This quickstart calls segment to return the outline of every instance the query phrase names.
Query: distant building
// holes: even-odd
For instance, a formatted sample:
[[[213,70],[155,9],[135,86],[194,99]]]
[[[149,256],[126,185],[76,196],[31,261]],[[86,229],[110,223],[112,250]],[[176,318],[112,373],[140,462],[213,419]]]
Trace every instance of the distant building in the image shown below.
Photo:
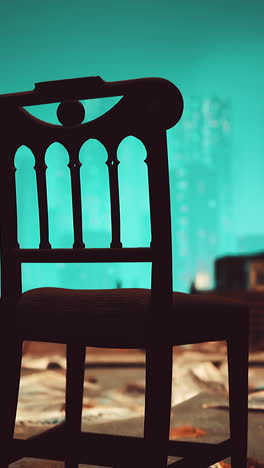
[[[170,132],[169,141],[171,193],[173,234],[174,270],[174,289],[188,291],[193,281],[199,289],[207,289],[213,286],[213,263],[216,256],[232,249],[232,203],[230,155],[230,103],[217,98],[209,99],[203,99],[193,98],[185,101],[185,112],[180,123]]]

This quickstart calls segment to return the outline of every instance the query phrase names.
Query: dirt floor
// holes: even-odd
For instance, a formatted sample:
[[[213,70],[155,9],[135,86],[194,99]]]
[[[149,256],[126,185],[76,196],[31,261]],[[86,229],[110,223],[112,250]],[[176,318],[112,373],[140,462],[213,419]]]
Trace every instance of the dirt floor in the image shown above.
[[[221,439],[228,437],[228,396],[226,348],[224,343],[208,343],[188,347],[174,348],[172,406],[181,405],[172,413],[171,426],[171,438],[179,438],[185,440],[192,438],[203,441],[213,441],[214,437]],[[85,381],[83,407],[83,430],[103,431],[120,434],[142,435],[143,425],[145,381],[145,355],[143,351],[119,350],[108,350],[87,348]],[[16,426],[16,438],[26,438],[58,423],[64,420],[65,362],[65,347],[61,345],[38,343],[26,343],[24,350]],[[264,446],[262,442],[264,430],[264,351],[256,350],[250,353],[249,380],[249,447],[248,456],[264,464]],[[37,467],[42,468],[62,468],[64,463],[25,459],[12,463],[11,468]],[[251,466],[260,467],[256,463]]]

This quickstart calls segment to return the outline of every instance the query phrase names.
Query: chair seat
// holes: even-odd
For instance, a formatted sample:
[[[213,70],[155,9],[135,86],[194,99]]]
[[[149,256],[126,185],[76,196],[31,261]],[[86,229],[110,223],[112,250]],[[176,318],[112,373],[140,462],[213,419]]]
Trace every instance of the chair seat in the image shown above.
[[[60,288],[36,288],[23,293],[17,304],[16,324],[22,337],[27,340],[63,342],[74,341],[83,342],[87,345],[102,347],[144,347],[147,339],[146,332],[146,323],[147,313],[150,301],[150,289],[77,290]],[[175,345],[221,339],[225,339],[227,330],[232,330],[232,323],[236,327],[243,313],[247,314],[248,310],[246,306],[237,301],[212,295],[197,295],[173,292],[173,310],[170,318],[169,329],[170,336],[167,336],[167,341]],[[161,311],[160,316],[162,321],[164,311]]]

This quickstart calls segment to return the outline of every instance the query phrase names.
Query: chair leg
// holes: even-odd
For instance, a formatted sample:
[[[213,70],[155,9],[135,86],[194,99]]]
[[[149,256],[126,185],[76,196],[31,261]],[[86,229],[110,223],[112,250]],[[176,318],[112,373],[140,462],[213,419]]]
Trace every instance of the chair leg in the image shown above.
[[[2,374],[3,379],[0,386],[0,448],[1,468],[7,468],[12,452],[12,443],[14,431],[16,415],[18,397],[20,377],[22,353],[22,341],[10,338],[9,340],[3,338],[0,345],[0,363],[3,375]]]
[[[78,344],[67,344],[67,359],[66,382],[66,425],[67,443],[71,452],[66,458],[64,464],[65,468],[78,468],[78,453],[73,454],[76,443],[81,430],[82,411],[83,401],[83,389],[85,365],[85,360],[86,350],[85,346]]]
[[[172,346],[165,347],[161,347],[147,349],[146,354],[146,388],[145,411],[145,419],[144,436],[146,443],[146,451],[138,466],[156,468],[167,468],[167,455],[170,425],[171,403],[172,369]]]
[[[231,338],[227,340],[228,360],[229,384],[229,403],[231,448],[232,451],[231,456],[232,468],[246,468],[247,464],[247,448],[248,426],[248,330],[245,324],[244,332],[239,341]],[[242,328],[243,324],[238,325]]]

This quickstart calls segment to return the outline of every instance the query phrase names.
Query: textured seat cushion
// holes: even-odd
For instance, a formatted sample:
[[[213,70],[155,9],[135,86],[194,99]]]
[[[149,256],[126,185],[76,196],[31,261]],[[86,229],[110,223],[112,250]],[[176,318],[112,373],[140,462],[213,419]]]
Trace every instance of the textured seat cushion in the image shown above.
[[[30,340],[66,342],[71,339],[83,341],[88,345],[101,347],[106,346],[120,347],[143,346],[146,341],[146,319],[150,301],[150,290],[146,289],[75,290],[59,288],[39,288],[26,291],[18,301],[17,308],[16,323],[21,334],[24,338]],[[222,333],[226,333],[226,327],[238,322],[242,315],[247,312],[247,308],[238,302],[226,298],[208,295],[195,295],[173,292],[173,310],[169,317],[168,339],[176,344],[217,339]],[[160,310],[160,325],[164,320],[164,310]]]

